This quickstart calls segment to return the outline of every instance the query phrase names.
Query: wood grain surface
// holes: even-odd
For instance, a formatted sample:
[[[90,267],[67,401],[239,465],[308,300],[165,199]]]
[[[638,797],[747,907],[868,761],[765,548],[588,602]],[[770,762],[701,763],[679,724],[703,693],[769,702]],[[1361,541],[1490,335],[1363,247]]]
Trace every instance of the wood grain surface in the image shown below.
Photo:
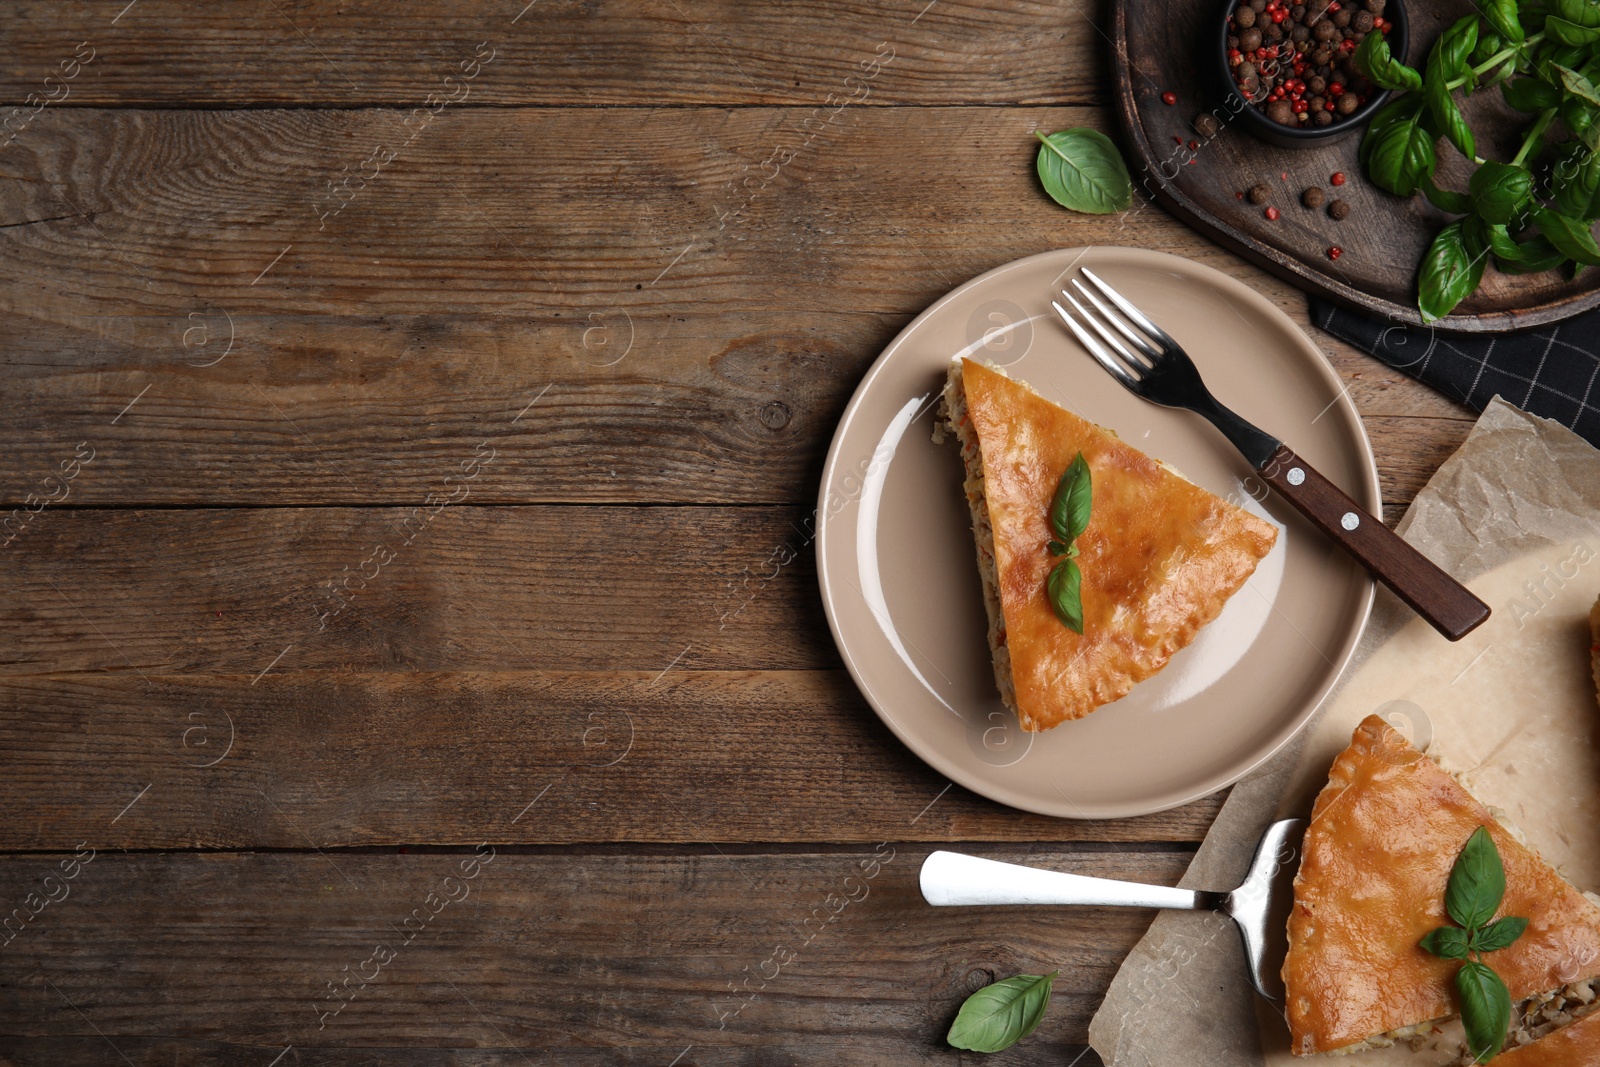
[[[820,607],[808,533],[822,461],[839,414],[875,355],[928,303],[963,280],[1032,251],[1091,243],[1138,245],[1194,258],[1244,280],[1309,329],[1345,382],[1373,439],[1389,524],[1471,427],[1471,413],[1313,330],[1301,294],[1143,201],[1123,217],[1063,213],[1036,188],[1032,130],[1112,126],[1108,5],[613,0],[442,4],[71,2],[0,9],[0,567],[0,911],[0,1064],[876,1065],[972,1062],[942,1040],[965,993],[998,976],[1061,970],[1049,1016],[1036,1036],[987,1063],[1097,1065],[1086,1024],[1149,912],[929,909],[916,894],[916,864],[938,843],[1018,862],[1173,884],[1223,797],[1140,819],[1070,823],[1009,811],[946,782],[893,739],[843,672]],[[397,954],[354,998],[329,993],[392,939]],[[461,881],[481,845],[496,857]]]
[[[1117,0],[1114,18],[1116,106],[1134,162],[1135,181],[1165,206],[1209,236],[1275,274],[1336,301],[1399,324],[1422,325],[1416,305],[1416,268],[1439,230],[1455,217],[1430,205],[1422,195],[1403,200],[1364,179],[1358,157],[1360,135],[1288,148],[1270,145],[1251,135],[1234,117],[1238,103],[1229,104],[1209,46],[1217,42],[1226,5],[1219,2],[1175,5],[1156,0]],[[1509,275],[1490,268],[1477,292],[1433,325],[1440,332],[1502,331],[1556,322],[1600,304],[1600,277],[1593,272]],[[1505,160],[1514,157],[1529,119],[1506,105],[1497,89],[1473,94],[1463,106],[1484,155]],[[1418,70],[1440,31],[1475,9],[1470,0],[1410,5],[1409,60]],[[1464,190],[1474,167],[1445,141],[1440,141],[1438,180],[1443,187]],[[1312,185],[1347,201],[1352,211],[1344,221],[1302,206],[1301,193]],[[1281,217],[1275,220],[1238,195],[1261,182],[1269,187]],[[1213,137],[1200,139],[1190,122],[1202,112],[1214,114],[1222,128]],[[1335,189],[1329,180],[1336,171],[1347,175],[1348,183]],[[1177,93],[1178,103],[1169,107],[1160,99],[1167,90]],[[1327,252],[1335,245],[1343,252],[1336,261]]]

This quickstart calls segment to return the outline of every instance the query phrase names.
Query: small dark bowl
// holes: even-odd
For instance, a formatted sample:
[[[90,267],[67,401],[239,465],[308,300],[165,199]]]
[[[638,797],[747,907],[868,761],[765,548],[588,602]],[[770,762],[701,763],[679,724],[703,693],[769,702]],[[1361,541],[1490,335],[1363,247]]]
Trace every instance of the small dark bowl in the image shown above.
[[[1291,148],[1326,144],[1347,137],[1363,127],[1392,95],[1389,90],[1377,90],[1356,111],[1325,126],[1290,127],[1274,122],[1260,109],[1245,100],[1233,79],[1227,53],[1228,27],[1239,0],[1225,0],[1216,36],[1211,46],[1212,56],[1208,64],[1230,111],[1239,103],[1243,103],[1234,118],[1246,130],[1260,139],[1277,146]],[[1394,25],[1387,35],[1392,53],[1404,61],[1409,41],[1407,14],[1402,0],[1387,0],[1382,16]],[[1348,0],[1353,4],[1360,0]]]

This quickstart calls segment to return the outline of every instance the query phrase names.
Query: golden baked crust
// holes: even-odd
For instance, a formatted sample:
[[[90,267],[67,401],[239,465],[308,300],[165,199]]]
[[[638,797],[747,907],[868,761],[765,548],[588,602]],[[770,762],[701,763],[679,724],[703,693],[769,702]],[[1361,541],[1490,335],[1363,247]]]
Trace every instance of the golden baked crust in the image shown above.
[[[1147,456],[991,367],[963,360],[965,406],[980,444],[1000,595],[1015,692],[1015,710],[1024,729],[1036,732],[1082,716],[1126,694],[1136,683],[1156,673],[1218,613],[1274,545],[1278,530],[1271,524],[1174,475]],[[1073,633],[1055,615],[1046,596],[1046,578],[1058,559],[1050,555],[1048,509],[1061,475],[1081,450],[1093,478],[1093,507],[1089,525],[1079,539],[1084,635]]]
[[[1294,905],[1288,924],[1288,953],[1282,970],[1293,1053],[1303,1055],[1339,1049],[1375,1035],[1457,1014],[1454,974],[1460,964],[1436,958],[1417,945],[1425,933],[1450,922],[1444,907],[1445,888],[1459,852],[1475,828],[1486,825],[1503,859],[1507,886],[1500,914],[1527,917],[1531,923],[1521,938],[1488,960],[1505,981],[1514,1002],[1600,974],[1600,909],[1514,838],[1457,781],[1374,714],[1356,728],[1351,745],[1333,762],[1328,783],[1316,800],[1294,886]]]
[[[1591,647],[1592,673],[1597,687],[1597,695],[1600,695],[1600,599],[1598,599],[1591,609],[1590,617],[1591,637],[1592,642]]]
[[[1600,1063],[1600,1013],[1591,1013],[1529,1044],[1502,1053],[1491,1061],[1498,1067],[1594,1067]]]

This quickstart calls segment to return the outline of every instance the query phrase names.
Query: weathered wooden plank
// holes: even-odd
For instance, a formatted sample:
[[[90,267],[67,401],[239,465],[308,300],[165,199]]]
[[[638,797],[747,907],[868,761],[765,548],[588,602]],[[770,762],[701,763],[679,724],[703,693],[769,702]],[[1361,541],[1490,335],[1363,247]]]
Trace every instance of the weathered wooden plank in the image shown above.
[[[0,599],[0,673],[91,670],[238,674],[248,679],[264,670],[605,670],[720,669],[761,670],[833,667],[840,663],[823,618],[805,524],[811,512],[792,508],[475,507],[448,499],[474,483],[445,468],[431,495],[411,508],[207,509],[168,511],[42,510],[5,550],[6,597]]]
[[[493,1049],[439,1048],[408,1049],[365,1047],[357,1050],[295,1046],[281,1063],[302,1067],[515,1067],[558,1063],[575,1067],[663,1067],[675,1053],[682,1055],[675,1067],[748,1067],[752,1062],[749,1048],[730,1046],[693,1047],[687,1051],[651,1047],[561,1048],[557,1057],[549,1047]],[[0,1038],[0,1054],[14,1067],[76,1067],[102,1063],[107,1067],[259,1067],[282,1067],[268,1062],[280,1049],[193,1040],[116,1036],[113,1046],[100,1036],[47,1038]],[[955,1050],[913,1049],[907,1042],[870,1038],[809,1036],[795,1046],[762,1045],[759,1063],[797,1065],[810,1063],[887,1067],[898,1063],[961,1062]],[[1043,1048],[1051,1060],[1076,1067],[1105,1067],[1091,1048],[1053,1042]],[[1017,1065],[1038,1063],[1040,1047],[1027,1045],[985,1059],[986,1063]]]
[[[134,673],[13,677],[0,686],[0,793],[10,817],[0,823],[0,849],[96,848],[286,848],[510,842],[530,843],[947,840],[1193,841],[1202,838],[1221,796],[1143,818],[1094,822],[1064,821],[1012,811],[952,786],[903,747],[880,723],[843,671],[718,673],[684,669],[681,662],[646,672],[353,673],[273,671],[260,677]]]
[[[1099,108],[848,108],[808,127],[808,112],[792,109],[663,109],[642,122],[633,109],[447,109],[413,137],[391,111],[138,111],[67,109],[45,113],[7,152],[0,210],[0,287],[6,306],[53,317],[134,313],[185,322],[188,315],[441,314],[587,317],[592,314],[739,316],[782,308],[834,314],[913,313],[958,282],[1021,255],[1074,244],[1111,243],[1172,250],[1229,271],[1240,263],[1148,204],[1119,216],[1084,216],[1059,209],[1037,188],[1034,129],[1104,122]],[[266,387],[288,368],[263,367],[257,383]]]
[[[893,3],[835,0],[796,5],[765,0],[679,0],[671,4],[615,0],[602,6],[570,0],[388,4],[311,2],[183,4],[175,0],[144,0],[120,15],[121,5],[67,1],[0,7],[0,38],[8,41],[8,61],[0,76],[0,101],[17,104],[207,107],[421,105],[429,92],[466,106],[548,105],[779,104],[821,106],[831,93],[867,104],[1070,103],[1098,101],[1105,92],[1104,38],[1087,19],[1103,19],[1102,4],[1025,2],[997,6],[972,0],[897,0]]]
[[[133,316],[73,317],[56,322],[20,315],[10,321],[0,391],[10,402],[0,433],[0,502],[7,511],[65,491],[68,505],[401,504],[422,499],[486,441],[495,458],[470,490],[475,503],[591,502],[806,503],[813,498],[831,433],[861,374],[910,316],[775,312],[732,319],[689,313],[683,316],[516,319],[458,316],[252,318],[145,319]],[[1325,344],[1367,423],[1386,480],[1385,497],[1402,506],[1419,487],[1418,472],[1391,477],[1420,454],[1437,463],[1435,440],[1458,444],[1461,429],[1439,423],[1468,417],[1444,398],[1344,347]],[[67,488],[49,481],[83,442],[94,456]],[[262,366],[275,366],[277,381],[262,381]],[[1285,302],[1303,320],[1297,293]]]
[[[957,1062],[942,1037],[965,994],[999,975],[1060,969],[1049,1011],[1036,1035],[994,1063],[1071,1062],[1055,1055],[1080,1043],[1106,984],[1151,917],[1149,911],[1108,909],[933,909],[920,900],[916,871],[928,849],[889,843],[844,851],[785,855],[737,853],[695,855],[537,854],[439,852],[420,854],[97,855],[63,882],[55,854],[0,859],[0,899],[9,909],[48,889],[57,896],[0,951],[0,1006],[10,1049],[37,1047],[49,1039],[105,1036],[257,1045],[263,1064],[284,1047],[441,1046],[538,1049],[543,1062],[642,1062],[649,1049],[656,1064],[748,1062],[755,1047],[775,1047],[804,1064]],[[981,854],[1097,875],[1171,884],[1187,865],[1189,852],[1079,852],[1042,844],[1030,849],[974,847]],[[626,1058],[599,1058],[609,1048],[627,1049]]]

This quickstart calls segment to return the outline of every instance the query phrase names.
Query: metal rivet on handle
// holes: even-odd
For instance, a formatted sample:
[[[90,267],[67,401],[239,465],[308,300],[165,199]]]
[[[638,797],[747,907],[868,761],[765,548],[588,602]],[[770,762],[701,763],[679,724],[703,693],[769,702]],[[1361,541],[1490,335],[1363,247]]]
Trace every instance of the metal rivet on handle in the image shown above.
[[[1341,519],[1341,526],[1348,531],[1354,531],[1358,526],[1360,521],[1358,515],[1353,512],[1346,512]]]
[[[1302,484],[1305,480],[1305,473],[1301,468],[1295,467],[1289,470],[1287,474],[1287,479],[1290,484],[1297,486]]]

